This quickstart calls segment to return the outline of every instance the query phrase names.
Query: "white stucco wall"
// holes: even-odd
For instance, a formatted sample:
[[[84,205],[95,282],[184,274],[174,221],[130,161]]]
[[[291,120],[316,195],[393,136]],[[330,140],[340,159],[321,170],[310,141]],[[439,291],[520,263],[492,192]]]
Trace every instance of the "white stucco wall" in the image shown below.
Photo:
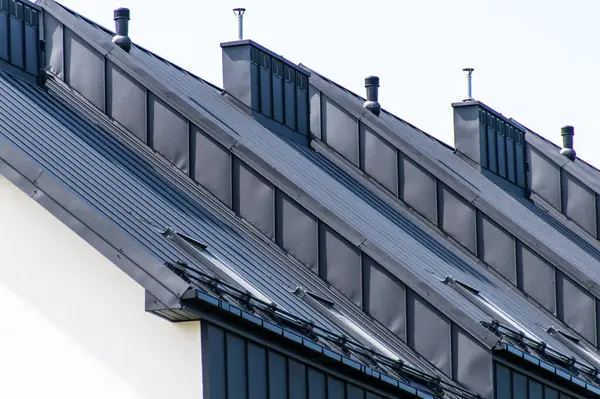
[[[202,397],[200,330],[199,322],[173,324],[144,312],[144,290],[103,256],[5,178],[0,175],[0,398],[78,398],[198,398]]]

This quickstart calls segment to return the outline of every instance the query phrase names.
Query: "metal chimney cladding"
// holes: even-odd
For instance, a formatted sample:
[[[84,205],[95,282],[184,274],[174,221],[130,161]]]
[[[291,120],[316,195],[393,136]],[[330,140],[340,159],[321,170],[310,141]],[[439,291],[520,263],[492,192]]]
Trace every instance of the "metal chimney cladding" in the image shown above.
[[[246,10],[245,8],[234,8],[233,11],[236,16],[238,23],[238,40],[243,40],[243,16]]]
[[[375,76],[369,76],[365,78],[365,85],[367,93],[367,101],[362,106],[371,112],[378,117],[381,111],[381,107],[378,101],[379,77]]]
[[[116,27],[116,35],[113,37],[112,42],[124,50],[124,51],[129,52],[132,44],[131,40],[128,35],[128,25],[130,18],[130,10],[126,8],[119,8],[114,11],[114,19]]]

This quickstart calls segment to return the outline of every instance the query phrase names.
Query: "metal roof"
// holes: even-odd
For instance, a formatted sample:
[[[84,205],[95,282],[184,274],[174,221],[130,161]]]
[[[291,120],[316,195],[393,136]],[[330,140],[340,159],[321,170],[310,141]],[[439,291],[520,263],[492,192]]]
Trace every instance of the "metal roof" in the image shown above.
[[[497,341],[477,323],[490,317],[471,301],[441,282],[447,274],[486,293],[488,298],[528,329],[536,331],[561,322],[525,297],[520,291],[505,280],[483,269],[477,259],[457,249],[449,240],[420,228],[415,218],[385,206],[375,195],[347,177],[344,172],[317,154],[273,134],[248,115],[228,101],[213,87],[147,52],[134,46],[129,56],[104,52],[135,77],[148,84],[157,95],[191,120],[203,126],[209,122],[212,128],[205,131],[243,156],[256,160],[252,166],[276,182],[281,189],[299,200],[301,204],[350,237],[352,241],[420,295],[426,296],[435,305],[489,348]],[[456,179],[482,185],[470,195],[470,200],[504,204],[507,212],[513,212],[514,202],[509,195],[498,189],[479,174],[429,137],[402,121],[387,114],[382,114],[381,120],[390,131],[406,140],[424,156],[423,161],[434,163],[447,174],[454,174]],[[86,23],[72,28],[99,49],[103,49],[108,33]],[[589,262],[585,270],[598,275],[600,270],[592,270],[596,260],[575,250],[572,256],[582,263]],[[526,221],[538,228],[536,235],[549,228],[530,212],[524,212]],[[571,353],[570,349],[549,336],[546,343],[564,353]],[[573,247],[572,242],[553,232],[559,237]],[[521,226],[529,230],[531,225]],[[52,12],[61,13],[53,7]]]
[[[542,255],[552,262],[557,267],[600,298],[600,260],[600,246],[592,244],[582,245],[581,240],[573,240],[572,233],[558,227],[557,221],[548,216],[542,218],[532,205],[525,199],[517,196],[499,187],[457,156],[446,146],[426,135],[420,130],[384,110],[379,118],[373,118],[362,111],[362,98],[347,91],[312,70],[311,82],[335,101],[339,101],[350,106],[349,110],[374,125],[379,134],[402,151],[419,158],[423,162],[422,166],[435,175],[481,209],[528,245],[538,249]]]
[[[351,337],[355,334],[319,308],[308,306],[306,302],[293,293],[297,286],[333,301],[338,309],[352,318],[357,324],[407,363],[430,375],[439,374],[432,366],[418,356],[395,336],[371,320],[342,295],[332,290],[312,272],[287,257],[279,248],[243,227],[233,214],[212,199],[138,140],[121,131],[105,116],[88,104],[64,84],[50,80],[48,84],[50,93],[0,72],[0,138],[3,148],[13,147],[40,166],[45,176],[51,176],[67,187],[70,195],[83,202],[119,228],[126,235],[159,260],[171,262],[178,260],[201,266],[191,254],[164,234],[167,228],[173,228],[205,244],[209,250],[254,287],[287,311],[334,333]],[[177,311],[166,315],[175,320],[185,320],[185,314]],[[74,202],[72,198],[62,198],[63,201]],[[440,374],[446,383],[452,381]],[[214,269],[206,271],[214,274]]]

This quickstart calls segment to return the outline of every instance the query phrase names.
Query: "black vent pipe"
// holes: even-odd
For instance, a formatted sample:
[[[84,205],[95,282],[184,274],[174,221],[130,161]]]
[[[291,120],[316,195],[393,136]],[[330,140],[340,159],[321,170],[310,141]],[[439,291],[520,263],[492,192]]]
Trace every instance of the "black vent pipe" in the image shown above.
[[[130,10],[126,8],[119,8],[114,11],[114,19],[116,26],[116,35],[113,37],[112,42],[123,49],[124,51],[129,52],[132,44],[131,40],[128,35],[128,26],[130,18]]]
[[[367,101],[362,106],[371,112],[378,117],[381,111],[381,107],[378,101],[378,97],[379,79],[377,76],[370,76],[365,79],[365,85],[367,93]]]
[[[573,147],[574,126],[565,126],[561,128],[561,134],[563,142],[563,147],[559,152],[573,162],[576,158],[576,153]]]

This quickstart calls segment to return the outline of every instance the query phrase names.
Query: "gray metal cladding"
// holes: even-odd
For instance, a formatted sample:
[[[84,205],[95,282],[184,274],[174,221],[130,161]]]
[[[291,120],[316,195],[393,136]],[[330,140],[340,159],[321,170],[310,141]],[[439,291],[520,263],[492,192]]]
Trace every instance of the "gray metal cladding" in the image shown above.
[[[518,371],[503,363],[496,362],[494,365],[495,384],[495,399],[573,399],[573,397],[564,392],[559,392],[556,382],[551,386],[545,382],[533,378],[529,375],[523,374],[522,370]]]
[[[45,58],[46,56],[45,64],[53,74],[62,80],[64,80],[64,28],[62,24],[47,12],[44,12],[44,33],[46,44]]]
[[[148,132],[149,136],[148,140],[152,147],[172,163],[187,174],[189,173],[190,159],[190,128],[187,120],[169,106],[152,94],[148,95]]]
[[[267,351],[265,347],[248,341],[247,345],[248,375],[247,382],[248,380],[248,399],[261,399],[268,398],[267,374]]]
[[[590,234],[596,236],[595,197],[595,193],[570,174],[561,169],[562,207],[562,212],[568,217],[584,229]]]
[[[330,99],[321,94],[322,103],[321,114],[322,122],[321,126],[322,130],[321,133],[323,141],[325,142],[345,158],[356,166],[358,166],[359,149],[358,128],[358,121],[341,108]]]
[[[295,72],[293,69],[286,65],[284,67],[284,107],[285,125],[291,129],[296,130],[296,108],[295,81],[296,77]]]
[[[266,116],[272,118],[273,116],[273,97],[271,73],[271,59],[266,53],[260,53],[260,80],[259,78],[260,85],[260,96],[261,112]]]
[[[362,306],[362,282],[361,259],[361,251],[327,225],[320,223],[319,242],[320,255],[319,266],[319,274],[359,306]]]
[[[292,359],[288,359],[288,371],[289,399],[307,399],[307,368],[302,362],[296,361]]]
[[[308,397],[311,399],[327,399],[326,378],[325,373],[318,371],[313,368],[309,368],[307,373],[308,377]]]
[[[64,43],[65,81],[72,87],[94,104],[99,109],[104,110],[104,76],[105,72],[104,61],[104,57],[79,37],[67,28],[64,32]]]
[[[540,153],[528,145],[528,161],[530,166],[530,170],[528,174],[529,182],[528,184],[531,190],[546,201],[556,209],[560,210],[560,168]]]
[[[206,135],[203,131],[194,125],[192,125],[192,134],[195,138],[195,164],[194,179],[225,204],[231,207],[231,195],[232,171],[231,166],[232,162],[230,152],[225,148]]]
[[[211,324],[203,323],[201,329],[202,366],[203,390],[205,395],[209,398],[226,398],[227,361],[224,351],[226,347],[226,338],[224,330]]]
[[[283,69],[283,63],[277,60],[273,60],[272,63],[273,69],[273,73],[271,76],[272,82],[273,104],[273,119],[282,124],[284,124],[285,120],[284,115],[284,92]]]
[[[402,154],[399,155],[400,171],[401,175],[400,179],[399,196],[409,205],[431,222],[437,225],[437,203],[436,178],[410,159]]]
[[[517,246],[518,254],[518,277],[519,287],[526,293],[551,312],[555,314],[556,308],[555,268],[543,259],[526,245],[520,244]]]
[[[287,395],[287,360],[285,356],[277,352],[268,350],[268,373],[267,378],[268,384],[269,398],[273,397],[276,398],[285,398]]]
[[[406,341],[406,286],[368,256],[363,255],[363,280],[364,290],[363,294],[364,308],[368,313],[380,322],[401,339]]]
[[[447,233],[474,254],[476,253],[476,232],[475,209],[462,198],[452,190],[443,184],[438,184],[438,191],[439,226]]]
[[[347,384],[346,389],[347,387],[346,394],[346,399],[364,399],[365,395],[365,391],[362,389],[356,386],[351,384]]]
[[[285,355],[276,350],[260,344],[249,338],[238,335],[208,322],[203,322],[201,326],[202,334],[203,387],[206,397],[212,399],[262,399],[266,398],[289,399],[364,399],[366,394],[367,398],[376,399],[381,397],[360,387],[338,378],[323,370],[314,367],[297,358]]]
[[[367,173],[388,190],[396,195],[398,194],[398,158],[396,149],[386,141],[369,129],[363,124],[359,124],[360,128],[360,167]]]
[[[472,391],[477,392],[484,397],[493,397],[493,366],[491,353],[458,327],[453,324],[452,331],[453,376],[456,380]]]
[[[561,272],[557,272],[557,314],[559,318],[576,331],[578,332],[590,342],[596,344],[596,325],[595,318],[588,315],[595,315],[595,298],[581,286],[565,275]]]
[[[274,208],[274,187],[266,180],[256,172],[245,164],[236,158],[233,164],[233,200],[234,210],[242,217],[251,223],[267,236],[272,239],[274,238],[274,217],[275,213]]]
[[[22,3],[11,0],[10,3],[10,7],[9,30],[11,39],[10,54],[11,63],[20,68],[25,68],[25,61],[23,29],[24,24],[23,19],[24,7]]]
[[[10,58],[9,55],[9,35],[4,32],[8,32],[9,26],[9,9],[8,0],[0,0],[0,32],[3,32],[5,34],[0,34],[0,59],[4,60],[8,62]]]
[[[247,378],[248,374],[247,367],[252,367],[247,363],[246,348],[246,340],[239,336],[225,332],[225,339],[226,373],[227,379],[227,398],[243,399],[247,398]]]
[[[310,116],[310,131],[313,135],[319,139],[322,137],[321,132],[321,92],[312,85],[309,85]]]
[[[478,223],[478,237],[477,241],[478,245],[478,256],[486,263],[492,267],[503,276],[514,284],[517,285],[516,274],[516,245],[515,238],[508,232],[482,213],[478,211],[477,215]]]
[[[121,124],[130,132],[141,140],[146,142],[147,138],[147,131],[146,127],[147,117],[147,90],[110,61],[106,61],[106,113]]]
[[[447,375],[451,376],[452,369],[451,356],[451,323],[449,319],[418,295],[410,290],[407,293],[407,336],[409,345],[428,360],[436,367]]]
[[[305,209],[282,192],[277,189],[276,194],[276,242],[295,257],[306,265],[315,272],[318,273],[318,219]]]
[[[328,374],[327,379],[327,390],[328,398],[345,398],[345,385],[343,381]]]

